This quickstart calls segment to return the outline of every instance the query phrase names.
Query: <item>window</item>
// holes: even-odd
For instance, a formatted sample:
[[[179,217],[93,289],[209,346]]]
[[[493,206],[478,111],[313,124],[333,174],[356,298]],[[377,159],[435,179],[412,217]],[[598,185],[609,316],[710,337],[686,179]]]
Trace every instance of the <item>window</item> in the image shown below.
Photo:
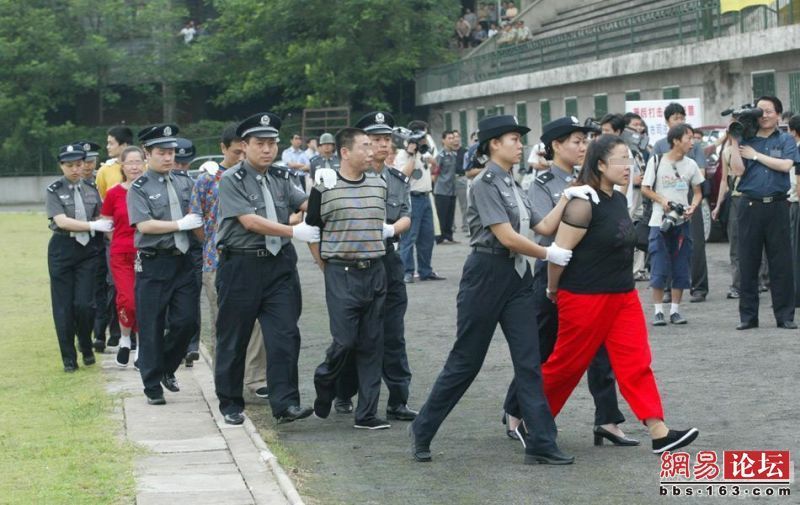
[[[477,115],[477,119],[479,123],[486,115],[486,112],[484,108],[482,107],[480,107],[476,109]]]
[[[630,91],[626,91],[625,96],[625,100],[628,101],[637,101],[641,100],[641,94],[639,90],[632,90]]]
[[[521,125],[527,126],[527,104],[524,102],[518,102],[516,105],[516,116],[519,123]],[[523,144],[527,145],[528,142],[526,134],[522,139]]]
[[[680,99],[680,87],[676,86],[670,86],[662,88],[662,95],[663,99]]]
[[[578,105],[576,97],[570,97],[564,99],[565,109],[565,116],[571,116],[578,117]]]
[[[775,76],[774,71],[769,71],[767,72],[759,72],[751,74],[752,83],[753,99],[763,96],[776,96],[775,87]]]
[[[800,111],[800,72],[789,73],[789,93],[791,110]]]
[[[486,116],[490,116],[503,115],[504,113],[504,106],[500,105],[498,105],[489,108],[486,114]]]
[[[540,119],[542,127],[551,121],[551,113],[550,104],[549,100],[540,100]]]
[[[452,130],[452,113],[450,112],[445,112],[444,115],[444,127],[445,131],[449,131]]]
[[[460,133],[462,138],[464,142],[467,142],[468,136],[469,136],[467,120],[467,110],[459,110],[459,123]]]
[[[599,119],[608,113],[608,98],[606,94],[594,95],[594,118]]]

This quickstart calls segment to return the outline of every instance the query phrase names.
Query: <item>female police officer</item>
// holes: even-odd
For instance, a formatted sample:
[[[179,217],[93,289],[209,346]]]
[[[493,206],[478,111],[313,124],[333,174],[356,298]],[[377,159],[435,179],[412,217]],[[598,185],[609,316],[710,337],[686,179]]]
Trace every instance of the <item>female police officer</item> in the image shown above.
[[[429,445],[442,422],[468,388],[480,369],[496,326],[500,322],[509,345],[518,386],[518,394],[523,418],[532,429],[528,436],[525,462],[531,464],[571,464],[574,458],[561,452],[556,445],[556,427],[542,391],[537,329],[533,304],[532,274],[523,255],[546,259],[560,265],[566,265],[572,254],[554,244],[546,248],[537,245],[524,235],[530,227],[530,204],[511,176],[512,165],[520,161],[522,154],[521,136],[530,129],[519,125],[514,116],[496,116],[482,120],[479,125],[479,153],[490,157],[485,169],[475,178],[469,194],[469,208],[467,214],[473,251],[466,260],[457,297],[457,339],[428,399],[410,428],[413,456],[418,461],[431,461]],[[565,198],[535,229],[540,233],[553,233],[566,203]],[[569,193],[576,197],[578,190]]]
[[[65,372],[74,372],[78,367],[74,342],[76,333],[85,366],[95,364],[91,338],[95,312],[93,307],[95,275],[99,258],[101,235],[94,232],[106,232],[112,229],[111,221],[95,219],[100,215],[100,198],[93,182],[82,180],[83,161],[86,154],[81,145],[68,145],[61,147],[59,155],[60,166],[64,176],[48,186],[46,194],[46,209],[53,235],[48,246],[48,266],[50,278],[53,315]]]

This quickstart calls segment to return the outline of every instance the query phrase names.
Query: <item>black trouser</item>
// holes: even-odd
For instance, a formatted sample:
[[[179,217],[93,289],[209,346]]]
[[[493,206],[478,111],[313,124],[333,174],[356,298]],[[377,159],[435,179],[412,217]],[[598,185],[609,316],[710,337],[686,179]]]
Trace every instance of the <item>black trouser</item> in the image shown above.
[[[197,301],[197,330],[190,340],[188,345],[187,352],[199,351],[201,327],[201,309],[200,294],[202,289],[203,257],[203,244],[192,244],[189,251],[193,264],[195,278],[197,285],[197,292],[198,296]]]
[[[52,311],[62,360],[65,365],[77,363],[77,354],[75,348],[75,337],[77,336],[80,351],[84,354],[92,354],[92,344],[91,335],[95,318],[94,299],[97,264],[100,259],[99,253],[101,237],[95,237],[85,246],[80,245],[75,239],[65,234],[53,233],[48,245],[48,267],[50,279]]]
[[[150,255],[140,250],[141,271],[136,271],[135,290],[135,298],[137,310],[138,336],[138,364],[146,395],[151,398],[160,396],[164,393],[160,383],[164,374],[174,374],[183,359],[188,342],[197,329],[197,286],[194,275],[192,259],[188,254],[170,255]],[[167,323],[167,312],[170,318]]]
[[[384,258],[387,288],[384,308],[383,339],[383,379],[389,392],[388,407],[395,407],[407,404],[409,395],[409,388],[412,375],[409,367],[404,336],[404,316],[407,309],[408,301],[405,282],[403,282],[404,268],[400,255],[392,249]],[[358,376],[353,354],[351,353],[337,381],[337,398],[348,399],[354,396],[358,388]]]
[[[740,321],[745,323],[758,321],[759,293],[759,271],[762,255],[762,247],[766,250],[773,310],[777,322],[794,321],[794,278],[789,227],[789,204],[784,200],[766,203],[743,196],[738,209],[740,281],[740,294],[739,305]]]
[[[521,414],[529,429],[527,449],[534,452],[549,452],[556,449],[556,427],[543,391],[540,364],[538,333],[534,313],[531,309],[534,304],[533,279],[529,268],[521,279],[514,268],[514,258],[473,252],[468,257],[464,265],[457,298],[457,333],[455,342],[442,371],[433,386],[429,396],[412,425],[416,439],[421,444],[430,443],[444,420],[469,387],[481,368],[497,325],[500,324],[509,346],[518,392]]]
[[[792,252],[792,261],[794,277],[794,301],[795,307],[800,306],[800,203],[793,201],[790,205],[790,237]]]
[[[297,257],[294,247],[287,243],[276,256],[259,257],[254,255],[220,254],[216,282],[219,309],[216,325],[217,337],[215,367],[215,384],[221,413],[228,414],[243,411],[245,403],[242,395],[246,352],[256,320],[261,325],[267,356],[267,380],[269,391],[269,400],[273,416],[279,417],[291,406],[300,406],[298,362],[301,339],[298,324],[300,310],[297,302],[300,288],[296,267]]]
[[[709,291],[708,273],[706,255],[704,221],[700,205],[692,217],[690,227],[693,246],[691,260],[691,283],[690,294],[706,296]]]
[[[332,342],[326,352],[325,360],[316,368],[314,380],[317,397],[324,402],[332,401],[335,393],[337,379],[345,368],[349,355],[353,355],[358,377],[358,402],[355,412],[355,422],[362,422],[376,417],[382,371],[384,311],[387,289],[386,274],[383,260],[379,258],[363,269],[327,262],[324,270],[326,298]]]
[[[453,231],[456,203],[457,199],[455,195],[451,196],[434,194],[435,205],[440,228],[440,234],[437,238],[437,241],[448,240],[453,241]]]
[[[588,386],[595,404],[595,425],[623,423],[625,419],[619,408],[616,390],[616,383],[605,346],[600,346],[587,371]],[[558,317],[557,306],[546,297],[547,277],[547,263],[540,260],[535,263],[535,273],[533,282],[534,304],[539,335],[541,362],[545,362],[554,349],[558,331]],[[520,418],[520,409],[517,396],[516,376],[509,386],[504,405],[504,409],[508,414]]]

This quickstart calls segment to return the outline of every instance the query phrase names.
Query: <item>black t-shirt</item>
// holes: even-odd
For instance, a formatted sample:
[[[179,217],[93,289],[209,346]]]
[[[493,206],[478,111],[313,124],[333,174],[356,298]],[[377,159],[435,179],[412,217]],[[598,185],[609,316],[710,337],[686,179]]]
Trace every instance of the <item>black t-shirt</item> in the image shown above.
[[[577,293],[619,293],[633,290],[635,286],[632,272],[634,249],[636,242],[636,234],[628,213],[626,197],[615,190],[612,197],[601,191],[597,191],[600,199],[599,204],[580,199],[573,199],[567,204],[562,218],[563,222],[575,227],[587,229],[587,233],[574,249],[572,258],[562,274],[559,287]]]

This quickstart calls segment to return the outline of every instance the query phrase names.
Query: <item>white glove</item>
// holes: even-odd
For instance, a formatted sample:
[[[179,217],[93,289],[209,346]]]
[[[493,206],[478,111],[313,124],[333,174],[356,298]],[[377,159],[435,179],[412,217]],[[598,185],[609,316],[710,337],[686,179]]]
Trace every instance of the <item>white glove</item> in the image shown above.
[[[315,243],[320,241],[320,230],[318,227],[309,225],[304,222],[298,224],[293,226],[293,238],[306,242]]]
[[[584,185],[580,186],[570,187],[564,190],[563,194],[569,201],[573,198],[578,198],[583,199],[588,201],[591,196],[591,200],[596,204],[599,204],[599,198],[594,188],[588,185]]]
[[[206,161],[199,167],[199,171],[208,173],[209,175],[213,176],[219,171],[219,166],[216,162],[212,161]]]
[[[386,240],[386,239],[394,237],[395,233],[395,229],[394,226],[386,223],[383,223],[383,239]]]
[[[566,266],[569,262],[572,256],[572,250],[564,249],[558,246],[555,243],[550,246],[546,248],[546,261],[550,262],[556,265],[562,266]]]
[[[202,217],[196,214],[191,213],[175,221],[177,222],[179,231],[184,231],[199,228],[203,225],[203,221]]]
[[[111,232],[113,229],[113,222],[109,220],[105,219],[99,219],[101,220],[91,221],[90,224],[90,230],[96,232]]]
[[[337,180],[337,173],[333,169],[327,168],[318,168],[315,172],[314,180],[316,186],[322,182],[325,188],[329,189],[333,188],[336,184]]]

